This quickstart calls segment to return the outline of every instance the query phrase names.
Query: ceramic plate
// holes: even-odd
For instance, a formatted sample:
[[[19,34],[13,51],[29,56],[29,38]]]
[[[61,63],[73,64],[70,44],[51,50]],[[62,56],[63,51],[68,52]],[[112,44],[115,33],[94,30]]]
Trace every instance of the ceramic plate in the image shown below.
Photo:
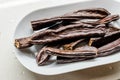
[[[35,57],[34,55],[37,51],[36,47],[34,46],[29,49],[23,50],[19,50],[15,48],[16,54],[16,55],[18,59],[25,67],[31,71],[32,71],[39,74],[48,75],[53,75],[65,73],[73,71],[80,70],[88,68],[92,68],[93,67],[102,65],[111,63],[120,61],[120,52],[116,54],[105,57],[98,58],[91,60],[79,62],[72,63],[66,64],[59,64],[53,63],[49,65],[45,66],[38,66],[36,63]],[[120,5],[119,3],[112,0],[91,0],[93,1],[81,2],[79,3],[66,5],[54,7],[50,8],[42,9],[35,11],[27,15],[22,19],[18,25],[14,34],[14,39],[17,38],[19,38],[31,35],[33,32],[31,26],[30,21],[37,20],[44,18],[49,18],[55,16],[63,15],[65,13],[80,9],[91,8],[97,7],[101,7],[105,8],[111,12],[113,14],[119,14],[120,12]]]

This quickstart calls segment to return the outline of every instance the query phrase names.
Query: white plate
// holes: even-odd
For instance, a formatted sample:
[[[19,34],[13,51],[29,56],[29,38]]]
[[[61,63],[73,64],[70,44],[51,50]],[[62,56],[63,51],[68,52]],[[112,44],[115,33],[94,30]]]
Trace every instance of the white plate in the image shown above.
[[[120,53],[115,54],[110,56],[99,58],[94,59],[92,60],[79,62],[67,64],[63,64],[59,65],[54,63],[46,66],[38,66],[36,63],[35,59],[34,54],[36,51],[35,47],[31,47],[33,48],[30,48],[30,50],[27,50],[21,51],[15,48],[16,54],[16,55],[18,59],[21,63],[22,64],[28,69],[36,73],[46,75],[53,75],[69,72],[73,71],[80,70],[93,67],[102,65],[111,63],[120,61]],[[108,9],[111,13],[115,14],[115,13],[119,14],[120,12],[120,4],[117,2],[110,0],[92,0],[94,1],[80,2],[81,3],[67,5],[54,7],[52,8],[43,9],[35,11],[34,11],[31,13],[25,16],[18,25],[15,32],[14,37],[14,38],[18,38],[28,36],[31,34],[32,34],[32,29],[30,23],[30,21],[36,20],[40,19],[45,18],[56,16],[64,14],[64,13],[76,10],[85,8],[102,7]]]

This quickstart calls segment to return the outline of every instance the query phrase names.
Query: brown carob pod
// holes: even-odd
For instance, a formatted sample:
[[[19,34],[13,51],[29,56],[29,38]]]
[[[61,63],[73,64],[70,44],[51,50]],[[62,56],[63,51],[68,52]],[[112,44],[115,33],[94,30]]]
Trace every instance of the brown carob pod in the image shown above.
[[[74,32],[69,31],[71,32],[66,32],[62,34],[58,34],[50,33],[52,34],[47,34],[44,36],[42,37],[44,38],[34,39],[33,39],[29,42],[32,44],[38,44],[49,43],[58,41],[63,40],[65,40],[75,38],[79,38],[77,37],[84,38],[97,37],[101,37],[105,35],[105,32],[103,30],[99,29],[88,29],[84,30],[83,31],[81,30],[74,30]],[[73,34],[70,34],[71,33]]]
[[[114,41],[103,46],[99,48],[98,49],[98,56],[100,57],[107,56],[111,54],[113,54],[119,51],[120,51],[120,38],[118,38],[118,39]]]
[[[94,41],[96,45],[97,43],[96,41],[106,38],[112,35],[117,35],[118,32],[119,34],[120,29],[115,27],[111,24],[109,24],[106,26],[105,33],[106,33],[104,37],[91,38],[90,38],[89,42],[89,46],[93,46],[94,45]],[[100,40],[100,42],[101,42],[101,41]],[[96,47],[97,47],[98,46],[96,46]]]
[[[89,45],[90,46],[94,46],[98,48],[102,46],[115,40],[119,38],[120,36],[120,30],[114,27],[111,27],[106,30],[107,31],[105,36],[104,37],[94,38],[90,38]]]
[[[76,25],[67,25],[69,26],[59,28],[55,30],[46,30],[38,32],[29,37],[25,38],[23,38],[15,39],[15,47],[17,42],[17,44],[22,44],[20,45],[19,46],[19,48],[24,48],[24,46],[20,46],[23,45],[26,45],[27,42],[27,45],[34,44],[40,44],[53,42],[61,40],[64,40],[76,38],[81,38],[96,37],[100,37],[105,35],[104,29],[102,28],[106,25],[100,25],[96,28],[91,26],[92,27],[88,27],[88,26],[89,25],[82,24],[78,24]],[[20,43],[22,41],[27,41],[23,43],[24,42]],[[24,40],[24,39],[28,39],[29,40]],[[86,25],[87,27],[85,27]],[[27,47],[29,47],[28,45]]]
[[[50,59],[50,55],[46,54],[44,50],[47,46],[44,46],[39,52],[36,57],[36,61],[39,66],[46,65],[49,59]]]
[[[65,50],[57,49],[49,47],[46,48],[45,52],[50,55],[56,56],[67,57],[81,57],[85,58],[94,57],[97,55],[97,48],[89,46],[82,46],[84,47],[80,47],[74,50]]]

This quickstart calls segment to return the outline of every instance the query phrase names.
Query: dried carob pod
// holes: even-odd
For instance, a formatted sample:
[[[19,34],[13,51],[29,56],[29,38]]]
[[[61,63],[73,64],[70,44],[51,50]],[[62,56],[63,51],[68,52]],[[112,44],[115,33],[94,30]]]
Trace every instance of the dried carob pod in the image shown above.
[[[85,46],[77,48],[74,50],[64,50],[52,48],[50,47],[46,48],[45,52],[50,55],[58,56],[65,57],[81,57],[85,58],[89,57],[87,58],[91,57],[95,57],[97,53],[97,48],[89,46]]]
[[[98,56],[101,57],[109,55],[117,52],[120,51],[120,38],[119,38],[114,41],[103,46],[99,48],[98,49]]]
[[[31,22],[33,30],[37,30],[51,26],[55,24],[57,23],[55,22],[62,21],[65,23],[65,22],[69,22],[79,20],[84,18],[85,20],[85,18],[88,19],[88,18],[91,19],[100,19],[105,17],[109,15],[110,14],[106,9],[102,8],[93,8],[91,9],[86,9],[80,10],[70,13],[68,13],[62,16],[51,18],[47,19],[43,19],[34,21]]]
[[[81,38],[98,37],[101,37],[105,35],[104,29],[100,27],[98,28],[85,28],[76,27],[72,28],[61,30],[57,32],[58,31],[54,32],[55,31],[44,34],[39,34],[38,37],[32,38],[30,42],[33,44],[40,44],[54,42],[56,41],[69,39],[78,38],[78,37]]]
[[[57,29],[58,30],[47,30],[38,32],[29,37],[25,38],[25,39],[29,39],[30,40],[25,40],[26,42],[19,43],[22,41],[24,41],[24,39],[24,38],[15,39],[15,47],[17,42],[17,44],[21,44],[18,46],[17,47],[17,48],[21,48],[28,47],[30,46],[27,46],[25,44],[27,43],[28,44],[40,44],[53,42],[61,40],[71,39],[74,38],[79,38],[77,37],[81,38],[94,37],[98,37],[98,36],[100,37],[105,35],[104,29],[102,27],[106,26],[104,25],[98,25],[100,26],[96,28],[92,27],[94,28],[90,27],[86,27],[88,28],[84,27],[87,26],[83,24],[80,24],[76,25],[71,25]],[[20,46],[24,44],[25,46]]]
[[[46,50],[47,47],[58,48],[63,44],[46,44],[48,45],[44,45],[37,54],[36,57],[36,61],[39,66],[42,66],[50,64],[51,62],[50,58],[53,56],[46,54],[45,50]]]
[[[45,46],[41,49],[40,50],[36,57],[36,61],[38,65],[43,66],[41,65],[46,65],[49,59],[50,59],[50,55],[46,54],[44,50],[47,46]]]
[[[89,45],[89,46],[93,46],[98,47],[98,48],[102,46],[115,40],[119,38],[120,36],[120,30],[114,27],[111,27],[106,30],[107,31],[105,36],[104,37],[94,38],[90,38]]]

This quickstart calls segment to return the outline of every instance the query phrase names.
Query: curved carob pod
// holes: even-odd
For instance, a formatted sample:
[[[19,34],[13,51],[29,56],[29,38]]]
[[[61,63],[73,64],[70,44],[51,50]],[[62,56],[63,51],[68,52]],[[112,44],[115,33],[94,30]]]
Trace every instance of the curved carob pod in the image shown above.
[[[44,50],[47,46],[44,46],[39,52],[36,57],[36,61],[39,66],[46,65],[47,64],[49,59],[50,59],[50,55],[46,54]]]
[[[47,47],[58,48],[59,48],[60,44],[48,44],[44,46],[43,46],[37,54],[36,57],[36,61],[39,66],[47,65],[52,62],[50,60],[51,56],[51,55],[46,54],[45,50],[46,50]]]
[[[99,48],[98,49],[98,55],[96,56],[100,57],[107,56],[111,54],[113,54],[119,51],[120,51],[120,38],[119,38],[114,41],[103,46]]]
[[[45,49],[45,52],[50,55],[58,56],[65,57],[72,57],[70,58],[77,57],[81,57],[85,58],[89,57],[87,58],[91,57],[95,57],[97,53],[97,48],[89,46],[82,46],[84,47],[80,47],[74,50],[65,50],[57,49],[49,47]]]
[[[37,20],[35,21],[31,21],[31,24],[34,31],[37,30],[51,26],[55,24],[57,23],[55,22],[63,21],[63,23],[76,21],[82,19],[100,19],[105,17],[111,14],[105,9],[103,8],[93,8],[91,9],[86,9],[80,10],[70,13],[68,13],[62,16],[52,18]]]

